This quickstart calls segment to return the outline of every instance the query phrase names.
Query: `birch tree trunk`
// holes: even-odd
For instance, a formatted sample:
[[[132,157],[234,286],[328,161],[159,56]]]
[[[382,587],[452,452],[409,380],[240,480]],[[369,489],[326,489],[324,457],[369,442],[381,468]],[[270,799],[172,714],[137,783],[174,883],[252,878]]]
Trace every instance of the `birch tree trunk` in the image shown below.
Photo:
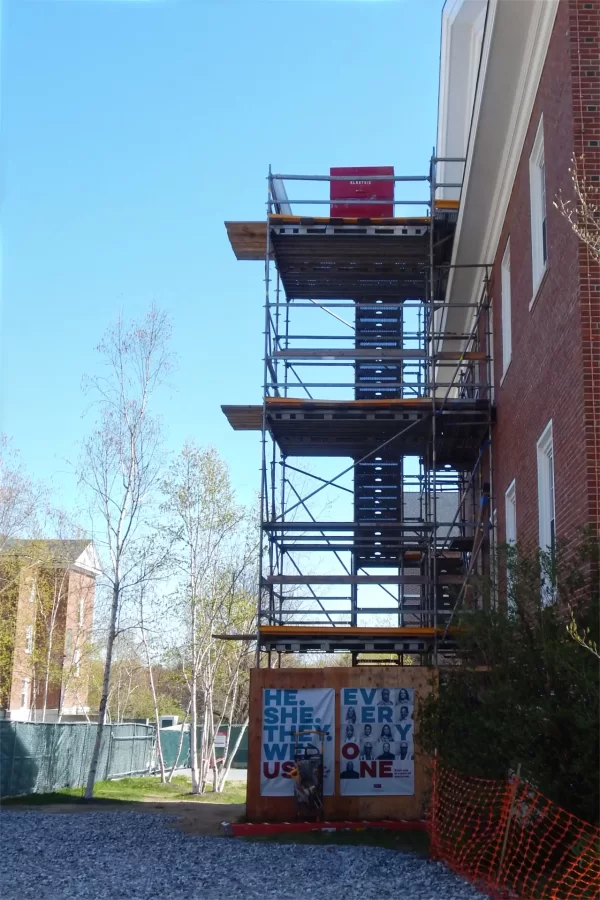
[[[182,725],[180,735],[176,756],[172,766],[166,779],[167,783],[171,782],[175,769],[179,761],[183,744],[183,740],[185,731],[185,726],[190,712],[191,700],[187,708]]]
[[[103,679],[102,693],[99,706],[98,721],[84,798],[88,800],[92,798],[100,756],[102,737],[105,723],[109,692],[113,650],[116,634],[116,625],[120,593],[118,580],[116,580],[113,587],[113,592],[110,625],[106,649],[106,655]]]
[[[149,405],[153,394],[163,381],[170,364],[167,346],[170,335],[170,325],[166,316],[153,307],[143,320],[125,328],[120,318],[98,347],[107,372],[88,381],[99,410],[99,418],[84,445],[79,470],[79,483],[91,496],[91,515],[101,520],[106,557],[103,561],[103,574],[112,591],[104,672],[97,727],[85,794],[86,800],[92,797],[98,766],[103,730],[106,719],[114,644],[128,591],[139,587],[152,573],[146,568],[140,574],[138,560],[148,542],[148,518],[154,493],[162,473],[162,460],[160,428],[150,415]]]
[[[219,793],[223,792],[233,761],[236,755],[248,726],[249,722],[249,718],[247,717],[243,724],[232,751],[225,760],[224,765],[220,774],[220,780],[217,789]]]

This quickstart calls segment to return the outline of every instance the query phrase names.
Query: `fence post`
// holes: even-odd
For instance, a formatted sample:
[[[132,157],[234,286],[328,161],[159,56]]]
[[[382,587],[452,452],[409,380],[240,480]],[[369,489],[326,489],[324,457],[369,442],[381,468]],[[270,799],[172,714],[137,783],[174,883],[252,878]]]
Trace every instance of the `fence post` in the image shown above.
[[[130,771],[130,775],[132,775],[134,771],[134,758],[136,742],[137,734],[137,723],[134,723],[134,730],[133,739],[131,742],[131,750]]]
[[[496,880],[496,887],[500,889],[501,883],[501,875],[507,846],[510,827],[515,809],[515,801],[520,777],[521,765],[519,762],[515,778],[511,787],[511,794],[510,803],[500,857],[499,865]]]
[[[109,743],[107,751],[106,763],[105,780],[108,780],[110,777],[111,766],[112,760],[113,736],[113,726],[112,721],[109,727],[109,735],[108,739]],[[104,723],[103,730],[103,737],[107,727]]]
[[[87,757],[88,737],[91,726],[85,725],[85,730],[82,744],[80,747],[80,757],[79,776],[76,787],[84,787],[84,764],[87,771],[89,771],[88,761]],[[77,734],[77,732],[73,730],[73,735]]]

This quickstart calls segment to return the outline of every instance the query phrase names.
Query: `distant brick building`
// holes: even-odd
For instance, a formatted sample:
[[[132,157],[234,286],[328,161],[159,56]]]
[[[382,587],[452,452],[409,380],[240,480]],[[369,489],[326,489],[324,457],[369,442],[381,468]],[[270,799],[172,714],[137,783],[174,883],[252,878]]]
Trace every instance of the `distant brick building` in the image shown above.
[[[19,720],[54,721],[60,715],[82,714],[87,710],[88,680],[87,652],[93,621],[95,583],[99,570],[98,560],[93,544],[87,540],[36,541],[11,540],[5,545],[0,560],[0,619],[2,623],[0,642],[0,707],[6,717]]]
[[[487,262],[491,303],[494,400],[497,418],[493,431],[492,487],[498,541],[516,542],[530,549],[553,547],[555,540],[571,538],[582,525],[600,531],[600,267],[554,204],[560,196],[573,197],[570,169],[575,156],[579,174],[593,190],[600,180],[600,0],[447,0],[443,15],[438,142],[439,157],[466,158],[466,162],[441,163],[441,182],[462,184],[462,191],[448,187],[440,196],[461,200],[452,261],[457,267]],[[446,299],[450,305],[472,300],[482,292],[484,268],[455,268],[451,275]]]

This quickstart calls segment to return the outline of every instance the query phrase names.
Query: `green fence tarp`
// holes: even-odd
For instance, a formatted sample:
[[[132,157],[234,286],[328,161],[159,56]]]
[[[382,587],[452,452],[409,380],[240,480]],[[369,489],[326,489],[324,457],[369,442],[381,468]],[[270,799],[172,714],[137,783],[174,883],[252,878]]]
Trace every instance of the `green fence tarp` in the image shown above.
[[[164,763],[166,768],[170,768],[173,764],[179,743],[180,731],[175,729],[161,729],[160,734]],[[232,763],[232,768],[246,769],[248,762],[248,732],[246,727],[241,741]],[[178,763],[178,767],[188,767],[190,763],[190,746],[189,731],[184,733],[184,738]],[[231,725],[230,750],[232,750],[244,725]],[[197,746],[201,747],[202,735],[202,728],[198,727],[197,732]],[[224,748],[217,748],[216,759],[221,759],[224,754]],[[226,732],[228,726],[223,726],[219,731]]]
[[[161,747],[163,756],[164,764],[168,770],[172,767],[175,761],[181,736],[180,730],[160,729],[160,735]],[[177,767],[189,767],[190,763],[190,745],[189,730],[183,733],[183,739],[181,749],[177,763]]]
[[[50,792],[64,788],[80,787],[86,784],[96,732],[96,724],[70,723],[27,723],[2,720],[0,724],[0,797]],[[154,726],[131,723],[104,726],[96,780],[147,774],[158,771]],[[179,744],[180,734],[179,730],[161,729],[160,734],[165,765],[168,769],[173,765]],[[248,761],[247,728],[232,764],[232,768],[246,768]],[[190,763],[189,731],[184,734],[177,767],[188,767]],[[234,724],[231,728],[230,745],[232,750],[243,726]],[[198,746],[201,746],[202,729],[198,729]],[[222,758],[224,749],[218,748],[216,758]]]
[[[96,725],[66,723],[46,724],[0,721],[0,797],[51,792],[62,788],[82,786],[86,783],[96,734]],[[154,764],[155,727],[131,723],[104,726],[97,776],[97,780],[150,773]]]
[[[246,769],[248,765],[248,730],[246,726],[241,741],[232,763],[232,768],[239,768]],[[245,727],[242,725],[231,725],[230,746],[233,748],[239,736],[240,731]]]

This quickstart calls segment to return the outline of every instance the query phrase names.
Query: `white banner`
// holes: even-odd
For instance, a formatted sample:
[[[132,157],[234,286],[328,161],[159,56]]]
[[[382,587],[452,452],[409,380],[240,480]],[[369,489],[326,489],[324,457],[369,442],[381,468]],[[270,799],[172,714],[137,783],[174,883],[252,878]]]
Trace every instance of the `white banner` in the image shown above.
[[[414,690],[410,688],[344,688],[341,693],[340,754],[340,791],[342,795],[363,796],[390,795],[414,795],[414,756],[413,733]]]
[[[301,689],[297,690],[263,689],[263,708],[261,754],[261,796],[293,796],[293,783],[288,773],[294,767],[293,763],[297,732],[317,730],[328,732],[324,742],[324,795],[334,795],[334,739],[335,693],[333,689]],[[298,741],[300,745],[312,744],[319,749],[320,743],[318,735],[299,735]]]

